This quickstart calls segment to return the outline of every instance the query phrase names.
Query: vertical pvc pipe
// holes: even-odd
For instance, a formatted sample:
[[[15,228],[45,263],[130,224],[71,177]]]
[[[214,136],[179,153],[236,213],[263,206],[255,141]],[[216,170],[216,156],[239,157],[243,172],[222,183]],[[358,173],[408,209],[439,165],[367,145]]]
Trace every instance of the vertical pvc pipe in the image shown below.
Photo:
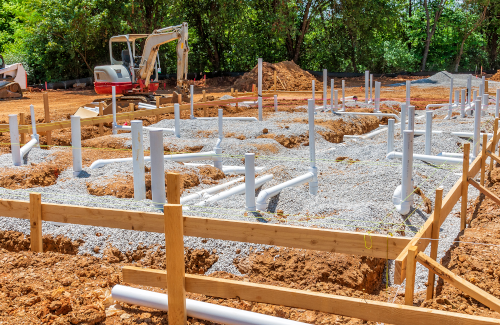
[[[410,105],[411,91],[411,83],[408,79],[406,82],[406,107],[407,109]]]
[[[330,108],[333,113],[334,107],[334,80],[332,77],[331,82],[331,91],[330,98],[331,96],[330,101],[331,106]]]
[[[140,120],[132,120],[131,123],[132,143],[133,159],[133,174],[134,196],[134,200],[142,200],[146,199],[145,175],[144,162],[144,149],[143,144],[142,121]]]
[[[413,154],[414,130],[405,130],[403,133],[403,150],[402,173],[401,196],[401,205],[403,205],[403,202],[412,202],[412,195],[413,190],[412,185]]]
[[[323,69],[323,110],[326,110],[327,108],[327,69]]]
[[[314,105],[315,103],[315,80],[312,80],[312,98],[314,101]]]
[[[30,105],[31,122],[32,126],[32,133],[33,137],[35,137],[38,141],[38,136],[36,128],[36,118],[35,114],[34,107],[33,105]]]
[[[485,114],[488,107],[489,101],[489,95],[487,94],[483,94],[482,107],[482,114]]]
[[[255,194],[255,153],[245,153],[245,184],[246,206],[246,211],[256,211]]]
[[[379,82],[375,82],[375,111],[378,112],[380,111],[380,89],[381,83]]]
[[[258,97],[258,119],[259,121],[263,121],[262,104],[262,97]]]
[[[474,90],[473,93],[473,102],[476,103],[477,97],[477,90]]]
[[[214,162],[214,167],[222,171],[222,149],[220,146],[221,143],[223,138],[223,109],[219,109],[218,112],[218,127],[219,139],[214,149],[216,156],[213,160]]]
[[[461,117],[465,117],[465,103],[466,89],[462,89],[461,94]]]
[[[345,109],[345,80],[342,80],[342,110],[344,113]]]
[[[373,74],[370,74],[370,100],[373,104]]]
[[[275,112],[278,112],[278,102],[277,95],[274,95],[274,108]]]
[[[448,106],[449,112],[449,116],[451,119],[451,110],[453,102],[453,77],[451,77],[450,80],[450,85],[449,102],[449,108]]]
[[[117,130],[116,125],[117,127],[116,112],[116,86],[112,86],[112,112],[113,116],[112,129],[112,134],[115,135],[117,134]]]
[[[432,134],[432,127],[433,111],[429,110],[430,111],[426,111],[426,124],[425,143],[425,155],[431,155]]]
[[[334,93],[334,111],[337,111],[338,109],[338,90],[335,90]],[[332,112],[333,114],[333,109]]]
[[[70,118],[71,122],[71,142],[72,146],[73,166],[73,176],[77,177],[82,170],[82,165],[81,142],[81,128],[80,117],[72,115]]]
[[[194,119],[195,118],[194,115],[194,85],[191,85],[190,88],[190,119]]]
[[[222,140],[224,136],[223,133],[223,109],[218,109],[218,138]]]
[[[388,133],[387,150],[387,154],[388,154],[393,151],[394,151],[394,131],[395,119],[389,119],[388,122]]]
[[[454,102],[455,106],[457,106],[458,108],[460,94],[460,90],[456,89],[458,90],[455,90],[454,97]]]
[[[401,104],[401,117],[400,115],[401,121],[400,119],[401,127],[401,134],[403,137],[403,132],[405,131],[406,127],[406,116],[407,108],[406,104]]]
[[[499,88],[497,89],[496,90],[496,95],[495,112],[495,118],[498,118],[499,116],[500,99],[500,88]]]
[[[262,73],[263,75],[262,66],[262,58],[258,58],[258,96],[261,97],[262,97]]]
[[[410,105],[408,108],[407,113],[408,111],[408,125],[407,129],[410,130],[414,130],[415,111],[415,106]]]
[[[163,141],[163,131],[160,129],[150,129],[149,133],[150,143],[151,169],[151,182],[152,200],[155,207],[162,210],[166,201],[165,186],[164,152]]]
[[[467,97],[467,101],[469,104],[472,103],[472,87],[471,83],[472,77],[470,74],[467,79],[467,91],[468,95]]]
[[[17,115],[15,114],[9,114],[9,131],[10,135],[11,149],[13,165],[16,166],[20,166],[22,163],[20,152],[20,141],[18,123]]]
[[[368,103],[369,100],[368,99],[369,93],[368,95],[369,89],[369,71],[367,70],[365,70],[365,103]]]
[[[484,88],[483,84],[480,84],[479,91],[478,95],[482,102],[483,105],[483,96],[484,90],[483,86]]]
[[[180,132],[180,107],[178,103],[175,103],[174,106],[174,135],[178,138],[180,138],[181,137]],[[142,123],[141,126],[142,128]]]
[[[472,154],[473,158],[477,157],[479,153],[480,134],[481,114],[481,100],[477,99],[475,104],[474,115],[474,130],[473,147]]]
[[[310,194],[315,195],[317,194],[318,188],[317,172],[317,168],[315,164],[315,136],[314,117],[315,109],[313,100],[308,100],[308,114],[309,134],[309,138],[310,160],[310,170],[314,175],[313,180],[309,184],[309,188]]]

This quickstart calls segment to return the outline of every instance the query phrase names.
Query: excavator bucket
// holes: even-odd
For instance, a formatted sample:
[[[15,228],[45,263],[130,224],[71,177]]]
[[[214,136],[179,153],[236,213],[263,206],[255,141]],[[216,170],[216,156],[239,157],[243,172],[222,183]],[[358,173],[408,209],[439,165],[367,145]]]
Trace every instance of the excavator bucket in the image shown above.
[[[11,81],[0,80],[0,100],[6,100],[16,98],[20,98],[23,96],[21,87],[17,82]]]

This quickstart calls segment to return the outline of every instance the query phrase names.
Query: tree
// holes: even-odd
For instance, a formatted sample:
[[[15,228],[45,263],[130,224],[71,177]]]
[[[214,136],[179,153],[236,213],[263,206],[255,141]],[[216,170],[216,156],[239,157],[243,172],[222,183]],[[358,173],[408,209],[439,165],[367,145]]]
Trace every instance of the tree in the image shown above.
[[[433,36],[436,31],[437,25],[440,17],[443,11],[446,0],[437,0],[431,3],[428,2],[432,0],[424,0],[423,5],[425,10],[426,18],[426,38],[423,56],[421,64],[421,71],[424,71],[426,66],[429,49],[431,42]],[[432,29],[431,26],[431,20],[429,10],[429,5],[434,8],[435,12],[434,17],[432,24]]]

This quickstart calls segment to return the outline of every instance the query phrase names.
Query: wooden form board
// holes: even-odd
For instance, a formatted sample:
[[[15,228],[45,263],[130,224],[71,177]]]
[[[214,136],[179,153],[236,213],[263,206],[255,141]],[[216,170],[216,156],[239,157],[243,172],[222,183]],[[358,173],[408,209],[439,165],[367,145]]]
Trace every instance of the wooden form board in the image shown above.
[[[288,247],[293,248],[314,250],[392,259],[396,258],[406,245],[410,242],[410,238],[400,237],[390,237],[383,235],[300,227],[227,220],[198,217],[183,216],[184,235],[189,236],[227,240]],[[87,207],[46,203],[42,203],[42,221],[48,221],[107,227],[113,228],[164,233],[164,219],[163,214],[157,213]],[[9,200],[0,200],[0,215],[10,217],[29,219],[29,202]]]
[[[420,325],[438,324],[463,325],[498,324],[498,319],[475,316],[412,306],[408,306],[369,300],[307,291],[239,281],[215,278],[204,276],[186,274],[185,281],[186,291],[220,298],[244,300],[318,311],[367,320],[391,324]],[[166,288],[166,272],[162,270],[145,269],[125,266],[122,270],[124,284],[125,283],[155,287]]]
[[[409,247],[413,246],[417,246],[419,251],[424,251],[430,242],[430,240],[424,238],[431,238],[432,234],[432,223],[434,216],[434,212],[427,220],[421,228],[395,260],[394,284],[401,284],[406,276],[406,260]],[[446,218],[460,198],[463,181],[461,177],[454,185],[444,198],[439,224],[442,225]],[[479,155],[472,163],[469,168],[468,177],[474,177],[480,171],[481,165],[481,155]],[[492,144],[491,139],[487,146],[491,151]]]

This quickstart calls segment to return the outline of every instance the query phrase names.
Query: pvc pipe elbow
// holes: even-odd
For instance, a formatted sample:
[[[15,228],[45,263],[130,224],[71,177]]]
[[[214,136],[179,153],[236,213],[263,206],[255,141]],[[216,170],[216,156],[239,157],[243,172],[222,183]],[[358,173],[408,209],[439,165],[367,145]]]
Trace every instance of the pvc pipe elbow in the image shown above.
[[[101,168],[102,167],[106,164],[104,160],[100,159],[95,161],[91,164],[90,168],[93,169]]]
[[[408,214],[411,210],[411,208],[412,202],[404,201],[403,203],[402,201],[400,205],[395,205],[395,208],[399,214],[404,215]]]
[[[393,152],[389,152],[386,156],[386,159],[393,159],[397,158],[396,156],[396,152],[392,151]]]
[[[256,200],[256,210],[265,210],[267,207],[267,199],[272,195],[265,190],[261,190]]]

